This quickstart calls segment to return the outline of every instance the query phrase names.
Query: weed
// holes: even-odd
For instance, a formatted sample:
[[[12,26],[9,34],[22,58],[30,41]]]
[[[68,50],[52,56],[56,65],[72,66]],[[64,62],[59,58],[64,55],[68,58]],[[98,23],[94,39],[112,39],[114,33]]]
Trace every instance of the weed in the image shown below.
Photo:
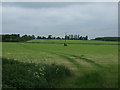
[[[57,84],[58,86],[60,82],[61,84],[63,80],[64,82],[64,78],[66,78],[71,75],[71,74],[70,70],[66,67],[62,65],[50,64],[45,64],[41,63],[37,64],[33,63],[26,63],[15,61],[10,59],[8,60],[4,58],[2,59],[3,61],[3,74],[2,72],[3,76],[2,78],[3,82],[3,88],[50,88],[57,87]]]

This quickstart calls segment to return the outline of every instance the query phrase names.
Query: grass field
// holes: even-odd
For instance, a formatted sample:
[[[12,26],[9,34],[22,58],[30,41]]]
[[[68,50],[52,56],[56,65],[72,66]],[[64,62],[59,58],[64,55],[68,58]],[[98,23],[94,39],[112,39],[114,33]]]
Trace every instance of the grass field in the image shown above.
[[[57,44],[58,43],[64,43],[64,40],[33,40],[27,42],[42,42],[40,43],[21,43],[3,42],[2,45],[2,56],[3,58],[16,60],[20,62],[41,63],[50,64],[54,63],[59,65],[63,65],[67,67],[71,70],[73,74],[71,77],[67,78],[64,79],[64,83],[63,81],[59,86],[56,87],[75,88],[113,88],[118,87],[118,47],[117,42],[113,42],[107,41],[109,42],[103,41],[89,41],[69,40],[66,42],[71,43],[77,43],[75,44],[68,44],[68,46],[64,46],[63,44]],[[50,42],[49,44],[41,43],[43,42]],[[87,43],[83,45],[78,43]],[[92,43],[92,45],[89,45],[89,43]],[[55,42],[56,44],[51,44]],[[100,45],[95,45],[97,44],[102,44]],[[103,44],[108,44],[106,45],[101,45]],[[117,44],[115,45],[110,45],[112,44]]]
[[[74,44],[118,44],[118,42],[112,41],[114,42],[109,41],[105,42],[107,41],[103,41],[89,40],[85,41],[87,40],[67,40],[67,43]],[[40,39],[38,39],[34,39],[36,40],[31,40],[26,42],[40,43],[64,43],[66,41],[64,40],[53,40],[55,39],[51,40],[47,39],[49,40],[45,39],[38,40]]]

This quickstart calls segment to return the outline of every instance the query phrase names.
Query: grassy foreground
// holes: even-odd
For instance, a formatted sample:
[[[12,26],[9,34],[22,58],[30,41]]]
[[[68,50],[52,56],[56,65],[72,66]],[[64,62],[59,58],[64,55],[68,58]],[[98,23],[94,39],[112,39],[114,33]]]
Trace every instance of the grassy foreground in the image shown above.
[[[56,83],[53,84],[57,87],[72,88],[117,88],[118,86],[118,45],[90,45],[72,44],[68,44],[68,46],[66,47],[62,45],[64,44],[53,44],[35,43],[3,43],[3,48],[2,52],[3,54],[3,58],[10,59],[21,62],[28,63],[39,63],[50,64],[54,63],[58,65],[63,65],[68,68],[74,74],[67,78],[64,78],[64,82],[59,84],[59,85]],[[98,42],[88,41],[84,41],[82,42],[91,43],[96,43]],[[78,42],[78,40],[73,40],[73,42]],[[117,43],[115,42],[109,42],[110,43]],[[50,87],[46,85],[45,87]],[[50,39],[49,42],[52,42]],[[97,41],[100,43],[102,42]],[[37,80],[36,82],[33,83],[37,83]],[[107,42],[105,42],[105,43],[109,43]],[[58,79],[57,79],[58,81],[60,80]],[[4,71],[4,66],[3,69]]]
[[[16,61],[9,59],[10,60],[6,59],[3,59],[3,78],[2,76],[3,82],[3,88],[47,88],[45,87],[50,88],[60,87],[59,86],[59,84],[63,82],[65,77],[66,78],[69,77],[71,74],[70,70],[66,67],[62,65],[50,64],[46,64],[38,63],[40,64],[30,63],[25,63]]]

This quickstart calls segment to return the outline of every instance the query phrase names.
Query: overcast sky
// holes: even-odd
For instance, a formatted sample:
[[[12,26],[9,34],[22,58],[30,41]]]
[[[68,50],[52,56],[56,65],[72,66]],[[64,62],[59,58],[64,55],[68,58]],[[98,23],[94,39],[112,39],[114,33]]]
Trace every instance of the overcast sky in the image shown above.
[[[69,34],[78,34],[84,36],[88,35],[90,37],[88,38],[93,38],[103,36],[118,36],[118,3],[116,2],[102,2],[104,3],[96,2],[98,3],[92,2],[89,3],[85,2],[86,3],[80,2],[76,3],[70,2],[72,3],[64,2],[63,3],[57,2],[59,3],[53,2],[20,2],[16,3],[12,2],[5,2],[1,4],[0,5],[0,9],[2,6],[2,12],[1,12],[3,16],[2,19],[2,33],[11,33],[26,34],[35,35],[46,36],[50,35],[63,37],[65,32],[66,32]]]

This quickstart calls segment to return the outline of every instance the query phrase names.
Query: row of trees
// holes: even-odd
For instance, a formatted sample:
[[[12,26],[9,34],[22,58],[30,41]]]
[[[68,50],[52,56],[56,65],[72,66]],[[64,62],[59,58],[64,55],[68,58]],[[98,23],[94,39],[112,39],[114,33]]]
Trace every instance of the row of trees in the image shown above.
[[[84,36],[76,35],[69,35],[67,36],[66,34],[65,39],[70,40],[88,40],[88,36],[82,37]]]
[[[88,40],[88,36],[84,37],[79,35],[65,35],[65,37],[64,38],[58,37],[53,37],[52,35],[48,35],[48,37],[43,36],[39,36],[35,37],[34,35],[26,35],[20,36],[20,34],[3,34],[5,35],[0,35],[1,38],[2,36],[2,41],[5,42],[21,42],[30,40],[35,39],[60,39],[73,40]]]
[[[52,35],[48,35],[48,37],[42,36],[37,36],[36,40],[37,39],[63,39],[65,38],[56,37],[52,37]]]
[[[36,39],[60,39],[73,40],[88,40],[88,36],[82,37],[84,36],[76,35],[65,35],[65,38],[56,37],[52,37],[52,35],[48,35],[48,37],[43,37],[39,36],[38,35]]]
[[[20,34],[6,34],[4,35],[0,35],[1,38],[2,36],[2,41],[5,42],[19,42],[31,40],[36,38],[35,37],[34,35],[26,35],[20,36]]]
[[[107,41],[120,41],[120,37],[98,37],[93,40]]]

